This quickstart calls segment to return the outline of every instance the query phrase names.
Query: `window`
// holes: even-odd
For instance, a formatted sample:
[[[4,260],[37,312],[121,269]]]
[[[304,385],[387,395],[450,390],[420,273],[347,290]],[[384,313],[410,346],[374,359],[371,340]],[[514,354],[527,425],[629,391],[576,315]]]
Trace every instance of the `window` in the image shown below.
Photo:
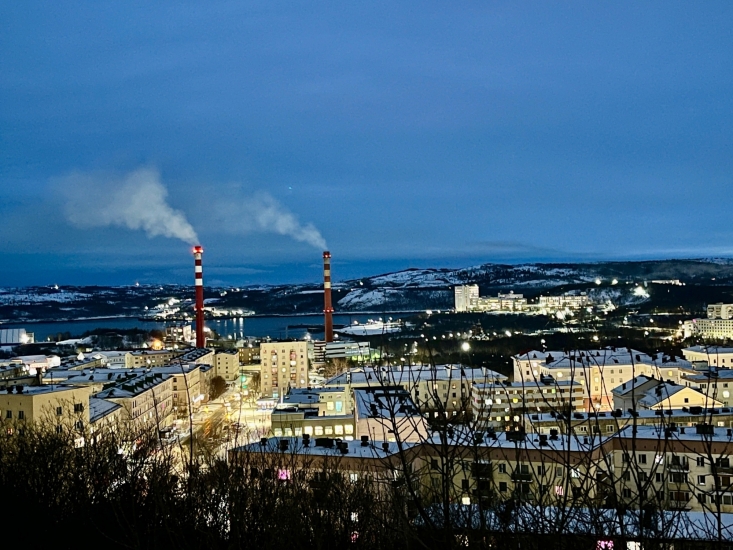
[[[637,457],[639,463],[642,464],[646,464],[647,462],[647,458],[645,454],[638,454]]]
[[[706,496],[704,493],[700,493],[697,497],[700,504],[706,504],[707,500]]]
[[[62,433],[63,429],[61,425],[57,425],[55,429],[56,433],[58,434]]]
[[[703,457],[697,457],[696,462],[696,463],[698,467],[702,467],[705,466],[705,458]]]
[[[6,413],[6,419],[12,419],[12,412],[11,410],[7,410]]]
[[[625,498],[631,498],[631,490],[628,488],[623,488],[622,491],[622,496]]]
[[[555,477],[561,478],[563,475],[563,467],[559,466],[557,467],[555,467]]]
[[[468,491],[469,489],[469,480],[467,479],[462,479],[461,482],[462,491]]]
[[[25,415],[24,411],[19,411],[18,413],[18,417],[20,420],[24,420],[25,419]]]
[[[544,476],[546,473],[546,467],[543,465],[538,465],[536,468],[538,477],[539,476]]]
[[[80,413],[84,411],[84,405],[80,403],[76,403],[78,404],[74,404],[74,412],[76,413]]]
[[[507,482],[499,482],[499,491],[501,492],[505,492],[509,489],[508,488]]]
[[[703,486],[705,485],[706,476],[704,475],[698,475],[697,477],[697,481],[698,485]]]
[[[56,414],[57,416],[61,416],[62,414],[62,407],[56,407]]]
[[[580,478],[580,474],[579,470],[575,468],[571,468],[570,471],[571,478],[576,478],[574,479]]]
[[[506,464],[504,463],[500,463],[498,466],[498,472],[502,474],[505,474],[506,472]]]

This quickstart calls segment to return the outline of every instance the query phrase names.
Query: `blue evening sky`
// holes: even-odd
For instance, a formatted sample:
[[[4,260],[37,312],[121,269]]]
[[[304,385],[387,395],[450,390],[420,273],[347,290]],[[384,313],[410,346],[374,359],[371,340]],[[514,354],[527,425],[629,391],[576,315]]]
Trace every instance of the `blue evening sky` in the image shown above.
[[[333,253],[335,279],[416,266],[463,266],[486,262],[733,256],[733,2],[278,2],[150,2],[24,2],[0,3],[0,252],[3,256],[0,285],[71,283],[189,282],[193,275],[188,243],[112,224],[116,205],[107,203],[129,175],[144,170],[168,190],[168,204],[187,218],[203,242],[207,283],[237,284],[319,280],[320,249],[274,231],[281,218],[257,222],[263,199],[298,228],[317,227]],[[94,193],[79,182],[92,181]]]

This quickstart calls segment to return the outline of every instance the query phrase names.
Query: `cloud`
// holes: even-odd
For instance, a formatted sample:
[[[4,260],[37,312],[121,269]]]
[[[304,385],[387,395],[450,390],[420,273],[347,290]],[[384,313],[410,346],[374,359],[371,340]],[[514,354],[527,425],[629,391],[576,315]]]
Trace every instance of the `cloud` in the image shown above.
[[[86,229],[105,227],[122,227],[134,230],[142,230],[151,238],[161,236],[179,239],[190,244],[198,244],[198,235],[183,213],[172,208],[167,201],[168,191],[161,181],[157,171],[149,169],[139,169],[121,178],[87,173],[74,173],[58,181],[60,191],[65,200],[64,209],[67,220],[76,227]]]

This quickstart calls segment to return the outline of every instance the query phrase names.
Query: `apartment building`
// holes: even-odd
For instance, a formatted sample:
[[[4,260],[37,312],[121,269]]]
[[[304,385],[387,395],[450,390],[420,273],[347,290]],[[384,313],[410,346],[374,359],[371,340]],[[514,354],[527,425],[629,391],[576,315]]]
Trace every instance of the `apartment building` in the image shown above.
[[[637,507],[652,500],[661,504],[663,509],[697,511],[718,510],[725,513],[733,513],[733,469],[731,465],[733,430],[702,424],[693,429],[679,428],[662,429],[650,426],[628,427],[611,439],[616,483],[616,492],[628,506]]]
[[[653,410],[680,409],[684,407],[701,407],[708,408],[723,407],[722,403],[688,386],[641,375],[612,389],[614,408],[621,411],[648,409]]]
[[[377,388],[353,388],[355,434],[357,438],[366,437],[370,439],[391,442],[398,440],[408,442],[423,441],[427,436],[429,428],[425,419],[412,399],[409,392],[400,387],[385,386]]]
[[[629,426],[610,437],[596,438],[554,433],[548,434],[527,434],[517,431],[499,433],[451,430],[447,434],[430,436],[398,446],[364,436],[352,441],[328,438],[319,439],[313,449],[309,437],[267,440],[233,450],[233,458],[238,452],[265,453],[275,456],[286,454],[289,465],[297,462],[317,472],[324,462],[312,458],[350,458],[343,466],[344,471],[358,475],[372,475],[380,470],[374,468],[386,461],[396,480],[407,463],[414,485],[412,489],[429,503],[432,497],[437,502],[444,502],[447,490],[449,500],[467,505],[483,502],[494,504],[506,500],[551,506],[596,506],[600,509],[621,504],[631,510],[644,508],[651,504],[665,510],[733,513],[733,466],[731,462],[733,430],[702,424],[690,429],[679,427]],[[341,469],[341,461],[333,461],[330,466]]]
[[[306,388],[309,384],[309,341],[295,341],[261,342],[260,349],[261,381],[260,381],[262,398],[277,398],[287,393],[290,388]]]
[[[572,380],[557,381],[547,375],[537,383],[507,382],[475,383],[472,387],[471,407],[473,418],[481,428],[498,427],[519,423],[523,415],[528,412],[543,413],[553,411],[567,414],[584,407],[583,388],[580,383]]]
[[[577,437],[589,436],[597,438],[610,436],[629,426],[652,426],[663,430],[670,427],[694,429],[695,425],[707,423],[720,428],[733,428],[733,409],[727,407],[708,409],[693,406],[676,409],[656,410],[643,409],[631,412],[618,409],[610,412],[575,412],[569,415],[555,412],[526,414],[522,418],[521,425],[527,433],[549,434],[553,431],[560,434],[573,434]]]
[[[733,406],[733,399],[730,394],[733,390],[733,369],[724,368],[711,368],[694,374],[686,374],[683,378],[683,383],[691,388],[695,388],[700,392],[710,398],[720,402],[723,406],[728,407]]]
[[[580,383],[584,391],[584,410],[613,410],[612,389],[642,374],[679,384],[683,375],[695,373],[694,365],[684,359],[657,354],[652,356],[627,348],[605,348],[596,350],[580,351],[567,353],[560,351],[531,351],[513,357],[514,382],[525,382],[539,381],[542,376],[549,376],[559,381],[571,379]]]
[[[129,353],[129,361],[127,364],[127,368],[137,368],[144,367],[163,366],[169,364],[173,359],[182,355],[183,352],[171,350],[136,350]]]
[[[113,402],[121,405],[122,409],[120,416],[123,422],[141,425],[156,425],[159,429],[171,425],[174,419],[173,408],[173,376],[167,373],[157,372],[150,372],[127,380],[112,387],[97,393],[95,397]]]
[[[82,429],[89,424],[89,399],[92,391],[88,388],[62,385],[44,385],[42,386],[8,386],[4,391],[0,389],[0,417],[9,425],[14,422],[27,423],[42,422],[56,426],[59,431],[64,427]]]
[[[422,412],[436,417],[441,414],[453,416],[470,408],[472,387],[475,383],[490,383],[508,380],[506,376],[486,368],[474,368],[459,364],[449,365],[408,365],[389,367],[365,367],[353,368],[324,382],[324,386],[342,386],[352,388],[391,386],[398,386],[409,392],[413,400]]]
[[[341,437],[345,440],[353,440],[355,427],[353,411],[352,398],[346,388],[340,387],[330,387],[326,388],[293,388],[282,400],[271,413],[271,431],[276,436],[298,436],[305,434],[317,437],[332,436]]]
[[[693,363],[704,363],[710,366],[725,368],[729,368],[733,367],[733,348],[720,346],[702,346],[698,345],[682,349],[682,352],[685,359]]]
[[[567,293],[556,296],[540,296],[538,302],[538,308],[546,310],[576,309],[580,309],[592,305],[589,298],[586,293],[571,294]]]
[[[231,382],[239,378],[240,374],[240,351],[236,349],[232,349],[228,350],[218,350],[214,359],[215,375],[222,377],[226,382]]]

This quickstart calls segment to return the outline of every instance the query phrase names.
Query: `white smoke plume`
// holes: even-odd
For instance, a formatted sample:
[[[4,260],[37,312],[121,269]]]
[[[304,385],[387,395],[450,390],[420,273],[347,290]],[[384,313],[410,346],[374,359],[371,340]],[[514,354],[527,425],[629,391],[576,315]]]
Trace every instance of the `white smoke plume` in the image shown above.
[[[145,231],[149,238],[160,236],[179,239],[189,244],[198,244],[198,238],[195,231],[182,212],[174,209],[167,202],[167,189],[161,182],[157,171],[149,169],[139,169],[121,178],[115,178],[86,174],[73,174],[60,181],[62,193],[67,197],[65,207],[67,219],[74,225],[81,228],[108,227],[113,226]]]
[[[311,223],[301,224],[295,215],[289,211],[270,195],[262,191],[249,198],[245,198],[240,206],[243,211],[239,214],[241,223],[236,226],[245,231],[252,231],[271,232],[290,237],[297,241],[306,243],[320,250],[325,250],[327,246],[325,240],[318,229]]]

